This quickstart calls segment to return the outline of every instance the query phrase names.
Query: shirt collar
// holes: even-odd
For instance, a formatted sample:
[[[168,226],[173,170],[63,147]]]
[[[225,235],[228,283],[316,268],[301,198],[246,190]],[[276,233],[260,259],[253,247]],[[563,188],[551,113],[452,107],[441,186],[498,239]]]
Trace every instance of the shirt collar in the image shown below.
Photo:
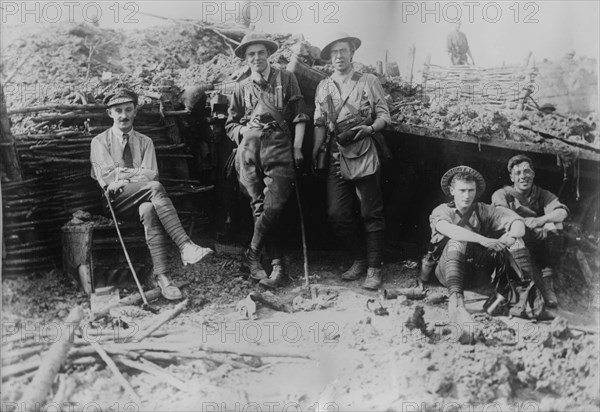
[[[112,133],[113,131],[114,135],[120,139],[123,139],[123,133],[118,127],[114,126],[112,128]],[[128,133],[129,136],[132,136],[134,133],[134,129],[132,128]]]
[[[253,72],[251,76],[254,81],[259,84],[260,84],[262,79],[263,79],[267,82],[268,82],[271,71],[271,67],[269,63],[266,68],[262,73],[254,72]]]

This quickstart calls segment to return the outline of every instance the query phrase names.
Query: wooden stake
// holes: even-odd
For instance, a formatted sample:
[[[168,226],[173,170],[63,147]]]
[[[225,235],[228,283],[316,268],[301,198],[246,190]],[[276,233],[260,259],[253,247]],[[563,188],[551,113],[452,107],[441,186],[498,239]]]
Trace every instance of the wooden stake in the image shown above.
[[[67,356],[70,346],[74,339],[74,331],[84,316],[84,312],[81,307],[77,306],[71,310],[71,311],[61,326],[61,334],[58,341],[54,343],[46,353],[38,370],[32,381],[25,391],[20,403],[25,405],[30,410],[36,411],[40,410],[44,401],[54,382],[56,376]]]
[[[129,383],[121,373],[117,366],[114,362],[102,347],[96,342],[90,342],[92,346],[104,361],[113,373],[121,385],[125,390],[132,398],[137,405],[138,410],[142,410],[142,402]]]
[[[169,384],[184,392],[191,392],[190,388],[182,381],[164,370],[155,364],[145,359],[141,358],[141,362],[136,361],[120,356],[117,361],[128,367],[142,371],[160,378],[164,382]]]
[[[176,305],[172,310],[164,312],[152,319],[153,324],[149,327],[141,332],[132,339],[136,342],[139,342],[160,328],[162,325],[176,317],[184,310],[188,303],[188,299],[185,299],[184,301]]]

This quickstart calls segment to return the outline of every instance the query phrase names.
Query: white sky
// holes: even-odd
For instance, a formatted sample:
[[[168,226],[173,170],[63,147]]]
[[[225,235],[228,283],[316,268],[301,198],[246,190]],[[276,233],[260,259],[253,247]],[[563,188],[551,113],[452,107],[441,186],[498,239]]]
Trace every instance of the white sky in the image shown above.
[[[141,14],[150,13],[166,17],[205,20],[225,19],[227,12],[245,7],[254,17],[260,15],[256,22],[257,29],[273,33],[303,33],[310,42],[322,48],[328,34],[337,31],[345,31],[362,39],[363,45],[356,53],[356,60],[372,65],[377,60],[384,60],[385,50],[389,50],[389,60],[398,62],[402,74],[406,69],[406,58],[411,43],[416,45],[415,72],[420,70],[427,54],[431,54],[432,63],[445,65],[449,62],[445,49],[445,37],[453,28],[453,22],[459,13],[462,18],[462,30],[467,36],[477,65],[485,67],[521,63],[531,50],[538,61],[546,58],[554,61],[573,49],[577,55],[598,58],[600,45],[600,2],[596,0],[580,1],[413,1],[353,0],[331,1],[300,0],[292,1],[247,0],[229,1],[47,1],[29,2],[1,0],[1,21],[4,30],[9,30],[12,25],[31,25],[43,22],[57,24],[68,21],[80,21],[93,19],[96,13],[100,14],[99,24],[103,27],[134,29],[167,23],[163,20]],[[115,7],[117,3],[122,7],[117,16]]]

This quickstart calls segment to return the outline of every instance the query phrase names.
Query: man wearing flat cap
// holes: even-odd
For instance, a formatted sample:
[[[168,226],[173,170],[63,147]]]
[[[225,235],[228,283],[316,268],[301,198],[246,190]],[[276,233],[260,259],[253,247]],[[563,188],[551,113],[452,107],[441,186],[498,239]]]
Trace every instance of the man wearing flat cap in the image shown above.
[[[533,162],[528,156],[520,154],[509,159],[507,166],[513,186],[506,186],[496,191],[492,196],[492,203],[496,206],[509,208],[524,218],[526,229],[526,234],[524,238],[530,260],[526,266],[534,272],[529,275],[534,279],[541,292],[547,307],[553,308],[558,304],[553,283],[555,268],[559,262],[564,242],[562,231],[562,223],[568,217],[569,211],[568,207],[561,202],[556,195],[534,184],[535,172]]]
[[[436,277],[449,291],[449,313],[450,321],[459,328],[461,334],[459,338],[461,343],[470,343],[473,339],[473,320],[465,308],[463,292],[466,278],[475,276],[488,275],[477,272],[477,269],[492,269],[490,262],[491,251],[499,252],[507,249],[525,234],[524,220],[516,213],[506,208],[499,208],[476,201],[485,190],[485,182],[482,174],[467,166],[459,166],[446,171],[441,180],[441,186],[444,194],[452,199],[449,203],[440,204],[430,214],[430,224],[432,232],[431,244],[435,246],[447,241],[444,247],[435,270]],[[503,233],[498,239],[493,237],[499,233]]]
[[[106,96],[104,101],[109,117],[113,119],[113,126],[93,139],[91,143],[91,175],[98,183],[103,191],[108,191],[112,206],[117,216],[124,218],[133,218],[137,215],[144,227],[146,241],[152,258],[154,278],[165,298],[171,300],[181,299],[182,294],[168,276],[168,237],[172,239],[179,248],[183,265],[194,264],[212,253],[211,249],[201,247],[192,242],[182,226],[175,209],[164,188],[158,181],[158,171],[154,145],[150,138],[134,130],[133,125],[138,106],[138,97],[134,92],[124,89],[120,89]]]
[[[327,190],[327,209],[328,219],[338,237],[352,254],[354,264],[340,277],[347,281],[357,280],[367,275],[362,287],[368,289],[378,289],[382,282],[381,268],[385,226],[380,178],[380,158],[375,144],[376,140],[384,144],[383,137],[379,132],[392,122],[383,89],[378,79],[372,74],[355,72],[352,61],[356,49],[362,44],[360,40],[345,33],[336,33],[321,51],[321,58],[333,62],[334,74],[318,83],[315,100],[315,141],[313,149],[313,161],[315,165],[319,151],[326,150],[330,152],[326,184]],[[355,219],[354,206],[356,199],[360,204],[360,214],[362,218],[360,225]]]
[[[308,115],[304,113],[303,97],[294,73],[271,66],[268,61],[269,56],[277,50],[277,44],[261,33],[254,32],[246,35],[235,51],[236,56],[246,61],[251,70],[251,75],[239,82],[233,94],[225,127],[228,135],[238,146],[235,161],[240,186],[249,199],[254,219],[254,229],[250,245],[244,256],[251,277],[264,287],[273,288],[283,285],[289,280],[284,270],[280,245],[280,217],[282,210],[292,191],[295,178],[294,162],[298,167],[303,161],[301,149]],[[273,270],[268,278],[260,261],[262,247],[266,246]]]

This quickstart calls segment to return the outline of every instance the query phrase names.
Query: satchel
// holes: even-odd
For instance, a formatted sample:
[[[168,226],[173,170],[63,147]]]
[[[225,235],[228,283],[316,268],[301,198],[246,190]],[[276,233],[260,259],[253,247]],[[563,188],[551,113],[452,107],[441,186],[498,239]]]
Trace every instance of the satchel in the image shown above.
[[[484,309],[492,316],[502,315],[506,316],[510,315],[527,319],[546,320],[550,320],[554,318],[546,311],[545,304],[541,293],[534,280],[526,279],[522,271],[509,251],[495,252],[495,262],[496,264],[494,276],[492,283],[495,288],[496,293],[489,297],[484,305]]]
[[[347,180],[355,180],[375,174],[379,169],[380,163],[376,148],[371,137],[369,136],[346,146],[342,146],[336,142],[340,155],[340,171],[343,178]]]

